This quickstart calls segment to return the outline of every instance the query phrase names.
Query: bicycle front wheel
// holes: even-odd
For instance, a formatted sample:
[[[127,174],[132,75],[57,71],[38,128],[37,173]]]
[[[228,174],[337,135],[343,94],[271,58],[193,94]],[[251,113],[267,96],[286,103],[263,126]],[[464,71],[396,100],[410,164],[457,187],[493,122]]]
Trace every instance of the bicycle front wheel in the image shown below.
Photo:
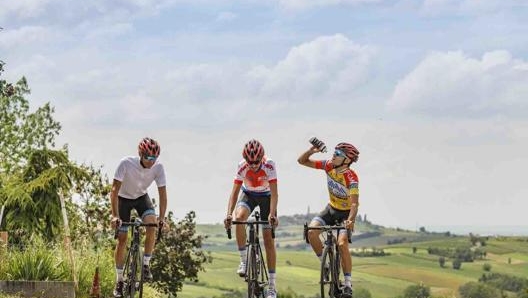
[[[137,259],[137,254],[134,248],[130,248],[128,252],[125,264],[124,272],[123,272],[125,280],[124,281],[124,285],[123,294],[125,298],[134,298],[136,293]]]
[[[247,272],[246,278],[248,286],[248,293],[247,297],[250,298],[257,298],[258,288],[258,276],[257,272],[258,268],[257,269],[256,255],[254,251],[254,247],[252,247],[249,251],[248,261],[247,266],[246,272]]]
[[[138,260],[137,263],[139,266],[138,281],[138,286],[139,298],[142,298],[143,293],[144,275],[144,271],[143,256],[142,251],[140,248],[137,255],[138,256]]]
[[[335,269],[334,257],[334,253],[330,247],[325,247],[323,252],[321,265],[320,276],[320,290],[321,298],[334,298]]]

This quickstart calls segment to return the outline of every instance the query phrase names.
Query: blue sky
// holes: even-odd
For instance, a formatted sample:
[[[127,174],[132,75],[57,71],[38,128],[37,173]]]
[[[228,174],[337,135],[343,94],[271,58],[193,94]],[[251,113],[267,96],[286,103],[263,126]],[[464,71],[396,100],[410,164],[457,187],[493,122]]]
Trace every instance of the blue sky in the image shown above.
[[[228,0],[158,0],[110,1],[20,0],[3,3],[0,18],[0,58],[7,63],[5,76],[12,81],[26,75],[32,89],[31,104],[35,107],[50,101],[63,128],[59,143],[69,143],[72,159],[103,166],[110,178],[121,156],[135,154],[137,142],[146,135],[159,139],[169,179],[170,209],[180,216],[194,209],[200,222],[219,222],[225,215],[227,201],[242,146],[251,137],[262,141],[268,154],[278,164],[280,213],[291,214],[322,209],[327,199],[324,173],[297,166],[296,157],[307,148],[309,136],[316,135],[331,146],[341,141],[351,142],[361,150],[359,163],[354,166],[360,178],[360,212],[379,224],[404,227],[451,225],[526,225],[524,215],[528,193],[522,172],[528,165],[528,20],[528,2],[508,0],[303,0],[232,1]]]

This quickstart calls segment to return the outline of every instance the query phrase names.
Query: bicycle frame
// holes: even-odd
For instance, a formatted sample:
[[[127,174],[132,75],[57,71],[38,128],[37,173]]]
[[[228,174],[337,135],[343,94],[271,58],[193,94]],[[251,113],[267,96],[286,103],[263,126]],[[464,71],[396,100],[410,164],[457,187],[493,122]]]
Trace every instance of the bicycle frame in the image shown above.
[[[161,236],[161,227],[159,227],[157,223],[144,223],[138,218],[132,217],[130,222],[122,222],[120,226],[131,227],[131,240],[125,261],[124,272],[124,281],[123,294],[125,298],[134,298],[138,292],[139,294],[139,298],[142,298],[144,278],[143,273],[143,263],[142,252],[140,244],[140,233],[141,235],[140,227],[158,227],[158,235],[156,241],[157,243]],[[118,234],[118,229],[116,229],[115,239]]]
[[[265,293],[265,289],[268,284],[269,278],[265,261],[263,257],[259,236],[259,226],[270,223],[267,221],[261,221],[259,213],[256,211],[254,215],[255,220],[249,221],[232,221],[232,224],[239,224],[246,225],[250,231],[246,241],[246,268],[245,281],[248,285],[248,298],[260,297],[264,298]],[[226,229],[227,234],[229,239],[231,239],[231,229]],[[273,226],[271,230],[272,234],[272,238],[275,238]]]
[[[343,287],[340,280],[341,261],[339,249],[337,240],[333,233],[334,229],[338,235],[340,230],[346,229],[343,225],[338,225],[328,226],[330,225],[310,227],[305,222],[304,227],[304,238],[309,244],[308,233],[309,230],[321,230],[324,234],[324,243],[320,273],[320,291],[321,298],[329,297],[332,298],[341,298]],[[347,230],[348,241],[351,242],[351,231]]]

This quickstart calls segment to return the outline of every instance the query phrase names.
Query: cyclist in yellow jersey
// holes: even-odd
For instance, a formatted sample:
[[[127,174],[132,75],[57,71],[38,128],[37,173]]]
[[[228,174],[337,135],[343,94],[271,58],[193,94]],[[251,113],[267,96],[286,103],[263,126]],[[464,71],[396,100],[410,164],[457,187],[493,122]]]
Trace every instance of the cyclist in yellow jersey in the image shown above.
[[[336,145],[332,160],[312,160],[309,156],[321,151],[318,146],[313,146],[298,158],[298,162],[302,165],[316,169],[320,169],[325,171],[327,175],[327,182],[329,194],[329,204],[310,222],[310,226],[332,225],[336,223],[343,223],[347,229],[353,230],[359,204],[358,177],[354,171],[350,169],[350,165],[358,160],[359,152],[354,146],[348,143],[340,143]],[[345,279],[345,286],[342,297],[352,297],[351,271],[352,267],[352,263],[351,256],[348,249],[348,241],[346,231],[341,231],[338,236],[338,244],[342,262]],[[323,245],[319,237],[321,230],[310,230],[308,234],[309,241],[316,255],[321,259],[323,249]]]

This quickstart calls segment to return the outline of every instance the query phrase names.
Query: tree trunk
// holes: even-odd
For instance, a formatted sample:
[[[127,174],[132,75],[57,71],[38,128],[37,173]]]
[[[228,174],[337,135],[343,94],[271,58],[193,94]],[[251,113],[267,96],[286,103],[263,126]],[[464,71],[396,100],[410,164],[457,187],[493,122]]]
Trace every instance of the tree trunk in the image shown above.
[[[64,225],[64,244],[69,256],[71,267],[72,274],[74,285],[76,290],[78,290],[78,283],[76,274],[75,263],[74,261],[72,247],[71,248],[70,232],[65,203],[64,196],[61,194],[59,194]]]

